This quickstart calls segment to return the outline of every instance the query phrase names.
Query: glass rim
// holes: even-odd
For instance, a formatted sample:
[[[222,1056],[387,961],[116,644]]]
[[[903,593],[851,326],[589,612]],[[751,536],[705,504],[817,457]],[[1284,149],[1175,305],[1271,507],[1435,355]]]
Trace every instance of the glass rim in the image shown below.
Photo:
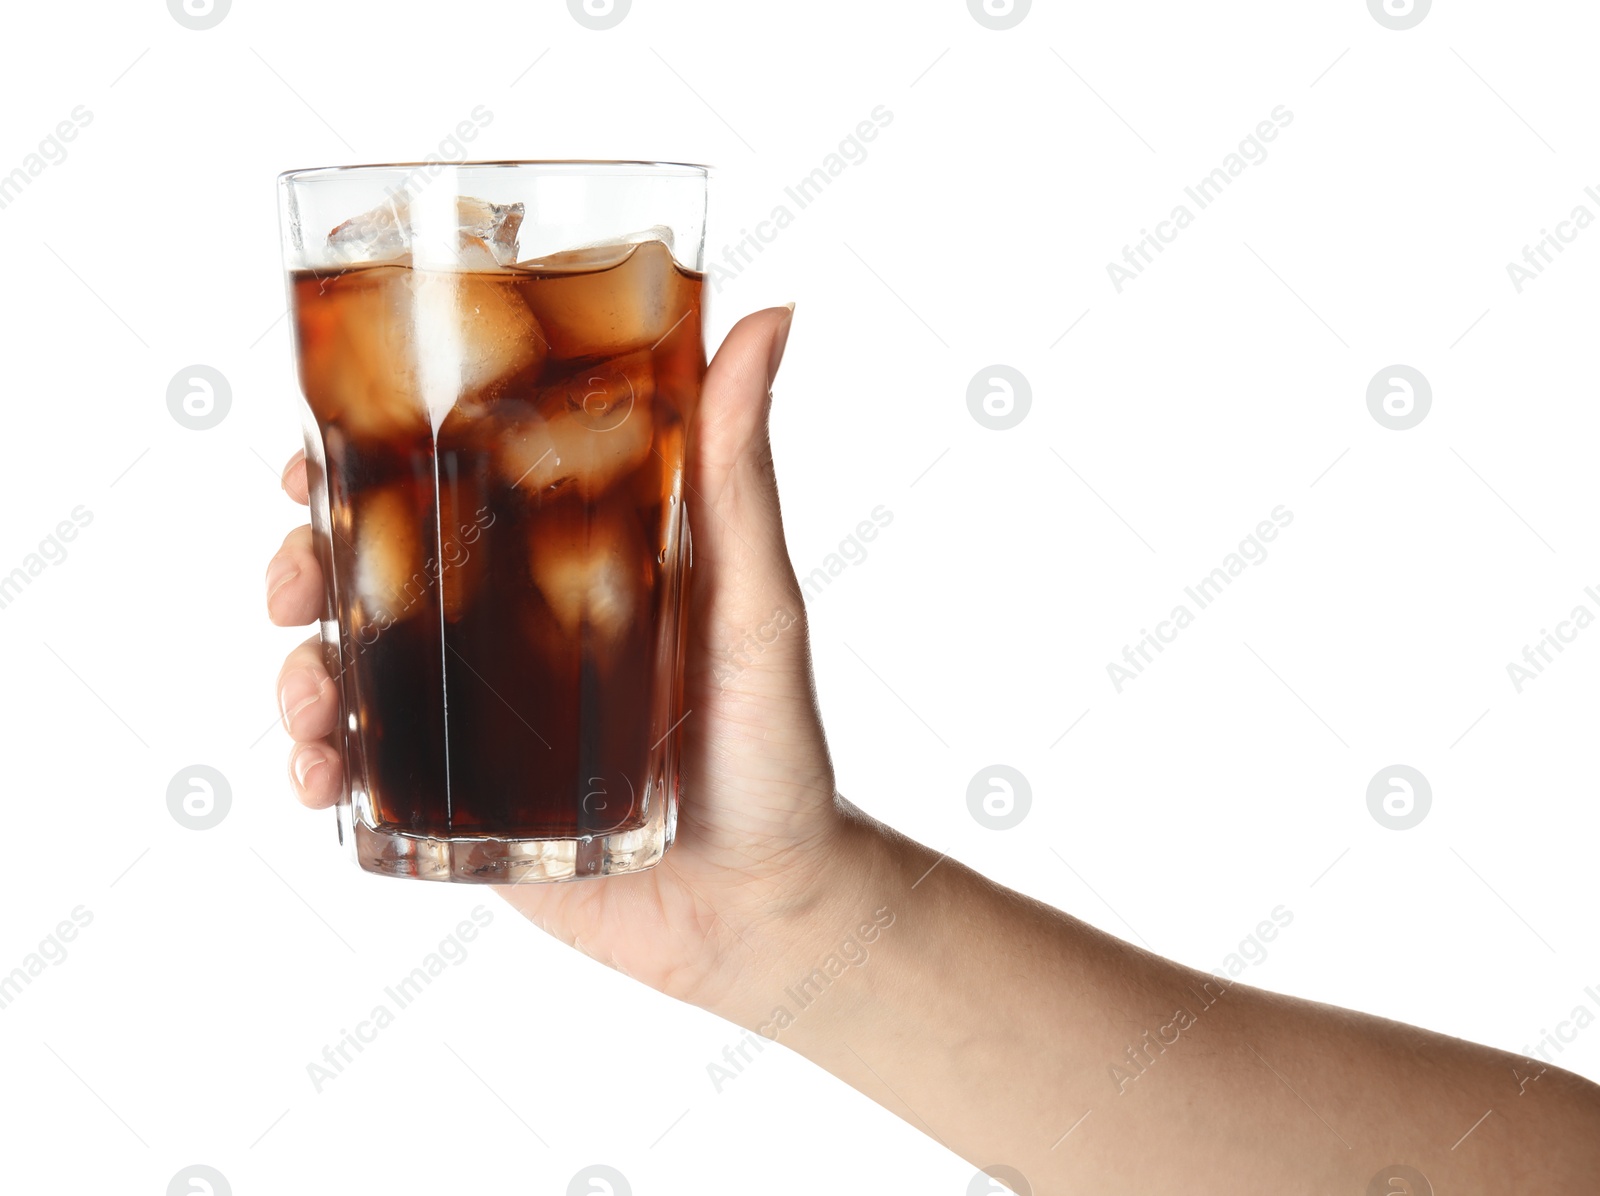
[[[277,177],[279,184],[307,182],[365,173],[378,174],[395,171],[413,172],[417,170],[472,169],[555,168],[551,174],[564,170],[574,175],[593,174],[633,174],[665,178],[678,177],[708,178],[713,168],[705,164],[639,160],[567,159],[502,159],[498,160],[437,161],[406,161],[299,168],[281,172]]]

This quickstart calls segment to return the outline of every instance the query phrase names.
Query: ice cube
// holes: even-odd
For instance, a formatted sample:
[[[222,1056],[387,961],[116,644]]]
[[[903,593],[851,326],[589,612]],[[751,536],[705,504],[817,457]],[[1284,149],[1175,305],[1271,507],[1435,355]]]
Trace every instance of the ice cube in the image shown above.
[[[517,263],[519,268],[542,271],[565,271],[605,269],[620,263],[639,245],[650,242],[660,242],[670,253],[674,247],[674,235],[670,226],[658,225],[648,229],[603,242],[573,247]]]
[[[474,236],[463,236],[454,254],[454,263],[464,270],[473,271],[493,271],[499,269],[500,264],[492,247],[482,239]]]
[[[404,190],[391,194],[385,202],[336,226],[328,235],[328,246],[337,260],[345,264],[390,262],[406,256],[412,248],[414,235],[411,195]],[[518,232],[524,216],[524,206],[520,203],[502,205],[464,195],[457,198],[458,241],[452,248],[457,255],[477,257],[479,253],[487,253],[494,269],[509,266],[516,261]]]
[[[546,335],[524,300],[515,275],[432,270],[412,270],[409,279],[411,307],[396,314],[403,321],[415,357],[419,390],[436,429],[459,400],[480,404],[494,386],[516,375],[536,373],[547,353]]]
[[[302,304],[298,319],[303,386],[320,420],[341,422],[356,437],[397,439],[423,435],[440,424],[457,401],[477,402],[492,396],[493,388],[516,375],[537,373],[547,353],[543,331],[522,298],[514,275],[412,270],[392,265],[353,270],[323,283],[326,294],[316,301]]]
[[[409,270],[399,267],[385,266],[353,271],[321,283],[322,295],[297,303],[297,330],[302,386],[320,422],[338,426],[358,440],[387,439],[402,441],[428,434],[428,416],[411,369]]]
[[[565,251],[518,265],[536,275],[528,286],[529,302],[539,319],[554,354],[559,357],[612,356],[659,344],[685,323],[697,300],[697,289],[676,264],[669,244],[655,235],[645,240]]]
[[[524,217],[524,206],[520,203],[501,205],[469,197],[457,197],[458,215],[464,242],[469,239],[490,250],[497,265],[504,267],[516,262],[518,250],[518,233]]]
[[[614,431],[637,415],[648,422],[650,405],[655,391],[652,355],[647,350],[580,367],[539,389],[538,404],[549,415],[570,414],[593,432]]]
[[[503,479],[533,495],[568,483],[586,500],[595,498],[642,465],[650,453],[653,433],[654,376],[647,351],[585,367],[539,390],[538,410],[508,423],[499,439],[499,471]]]
[[[320,421],[340,421],[361,438],[412,436],[437,427],[456,402],[492,399],[492,388],[518,374],[536,375],[547,351],[546,338],[518,288],[527,280],[501,263],[514,258],[521,207],[441,194],[445,225],[459,220],[459,234],[447,253],[433,252],[438,236],[412,247],[410,214],[431,212],[437,205],[414,208],[403,195],[334,229],[329,241],[352,256],[389,255],[393,261],[354,267],[329,277],[298,279],[296,308],[304,389]],[[429,269],[414,268],[413,260],[430,262]]]
[[[529,540],[529,569],[536,586],[566,637],[604,646],[620,639],[634,620],[643,616],[646,552],[636,521],[627,515],[603,510],[591,514],[586,511],[544,512],[535,518]]]
[[[327,244],[338,260],[345,262],[386,262],[401,256],[409,250],[408,195],[403,191],[389,196],[383,204],[343,222],[330,231]]]
[[[421,535],[409,489],[401,482],[370,489],[356,498],[355,586],[361,624],[378,632],[426,607],[426,593],[431,581],[424,569]]]

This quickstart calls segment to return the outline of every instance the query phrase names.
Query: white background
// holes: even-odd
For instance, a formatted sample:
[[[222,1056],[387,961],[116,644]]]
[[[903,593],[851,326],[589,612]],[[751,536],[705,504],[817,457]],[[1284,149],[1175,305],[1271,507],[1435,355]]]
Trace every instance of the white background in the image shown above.
[[[795,565],[808,573],[881,503],[893,523],[812,605],[818,680],[843,790],[878,817],[1016,887],[1191,965],[1214,968],[1279,904],[1294,920],[1243,979],[1523,1051],[1600,989],[1592,922],[1596,629],[1517,693],[1505,666],[1600,584],[1592,527],[1596,231],[1587,231],[1519,295],[1505,268],[1600,182],[1591,136],[1594,6],[1448,3],[1408,32],[1385,29],[1361,2],[1038,6],[1011,31],[985,29],[961,2],[764,4],[643,0],[611,31],[585,29],[559,4],[238,3],[214,29],[187,30],[158,1],[8,7],[0,174],[19,164],[79,104],[93,120],[0,214],[10,421],[0,573],[17,566],[79,504],[94,520],[0,615],[9,768],[0,974],[19,964],[78,905],[94,920],[0,1015],[7,1188],[161,1193],[185,1164],[213,1165],[238,1193],[475,1189],[557,1194],[589,1162],[619,1167],[637,1193],[964,1192],[973,1168],[797,1057],[773,1049],[718,1095],[706,1067],[738,1033],[550,943],[480,889],[386,882],[360,873],[335,846],[332,813],[306,813],[289,797],[272,687],[280,655],[303,636],[265,623],[262,568],[297,518],[275,479],[298,438],[272,176],[291,166],[420,158],[480,103],[494,113],[474,157],[654,158],[715,163],[708,256],[716,259],[880,104],[894,117],[860,160],[713,297],[712,344],[746,310],[799,301],[774,413],[775,446]],[[456,966],[319,1095],[305,1069],[479,903],[494,920]],[[1119,694],[1105,668],[1280,503],[1294,515],[1269,552]],[[1248,170],[1119,295],[1105,269],[1280,104],[1294,119]],[[967,811],[968,780],[995,762],[1022,770],[1033,807],[1015,831],[985,830]],[[195,362],[223,371],[233,406],[217,428],[191,432],[167,413],[168,380]],[[168,815],[167,783],[195,762],[219,768],[232,785],[229,817],[198,833]],[[1368,381],[1397,362],[1429,378],[1434,405],[1418,427],[1392,432],[1368,414]],[[1397,762],[1429,778],[1434,805],[1416,829],[1387,830],[1367,810],[1368,781]],[[968,382],[996,362],[1030,380],[1032,409],[1011,431],[983,428],[967,411]],[[1589,1028],[1558,1059],[1600,1077],[1600,1029]]]

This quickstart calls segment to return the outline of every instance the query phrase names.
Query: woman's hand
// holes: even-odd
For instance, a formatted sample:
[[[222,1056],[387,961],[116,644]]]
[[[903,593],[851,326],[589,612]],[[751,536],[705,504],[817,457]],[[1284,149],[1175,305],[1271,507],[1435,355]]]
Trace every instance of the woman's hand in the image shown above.
[[[682,799],[675,845],[658,866],[645,872],[585,882],[504,886],[500,892],[524,915],[555,937],[667,994],[737,1017],[759,1004],[765,973],[806,931],[808,913],[839,887],[825,876],[838,867],[847,820],[836,807],[832,770],[813,695],[804,608],[785,546],[767,428],[771,388],[788,336],[792,308],[773,308],[748,316],[731,331],[710,366],[694,428],[687,505],[695,536],[686,674]],[[336,803],[343,785],[339,754],[330,741],[338,715],[338,688],[328,676],[316,636],[291,651],[277,680],[284,724],[295,743],[290,755],[291,784],[304,804],[322,808]],[[307,525],[291,532],[267,568],[268,614],[279,625],[305,625],[323,612],[323,580]],[[283,488],[296,502],[308,502],[304,454],[296,454],[283,473]]]
[[[1381,1019],[1268,993],[1167,961],[1102,933],[871,822],[838,798],[811,688],[803,609],[784,545],[766,429],[769,390],[791,314],[775,308],[747,317],[729,334],[707,376],[689,499],[695,542],[679,843],[654,870],[596,881],[502,888],[508,900],[547,931],[648,984],[782,1041],[979,1166],[1000,1162],[1038,1196],[1101,1190],[1180,1193],[1387,1191],[1401,1161],[1450,1193],[1591,1192],[1600,1169],[1600,1088],[1557,1068]],[[337,699],[314,640],[292,652],[280,681],[296,788],[309,805],[330,805],[339,795],[339,759],[322,739],[333,731]],[[307,623],[321,611],[322,582],[305,527],[291,533],[268,572],[269,609],[278,623]],[[305,502],[305,465],[293,461],[284,488]]]

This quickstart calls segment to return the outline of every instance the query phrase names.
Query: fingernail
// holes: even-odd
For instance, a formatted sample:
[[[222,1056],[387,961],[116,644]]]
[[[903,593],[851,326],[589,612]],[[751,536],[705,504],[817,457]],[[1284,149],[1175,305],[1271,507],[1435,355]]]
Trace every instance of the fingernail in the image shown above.
[[[266,577],[267,599],[269,606],[278,591],[299,576],[299,570],[292,560],[280,556],[273,559],[269,566]]]
[[[320,752],[312,750],[296,751],[292,764],[292,769],[296,780],[302,789],[308,788],[309,778],[326,764]]]
[[[286,677],[282,684],[279,695],[285,730],[292,733],[293,719],[321,696],[321,679],[311,668],[304,668]]]
[[[769,390],[774,381],[782,360],[792,323],[795,306],[794,301],[787,305],[788,313],[781,321],[775,334],[769,360]]]

